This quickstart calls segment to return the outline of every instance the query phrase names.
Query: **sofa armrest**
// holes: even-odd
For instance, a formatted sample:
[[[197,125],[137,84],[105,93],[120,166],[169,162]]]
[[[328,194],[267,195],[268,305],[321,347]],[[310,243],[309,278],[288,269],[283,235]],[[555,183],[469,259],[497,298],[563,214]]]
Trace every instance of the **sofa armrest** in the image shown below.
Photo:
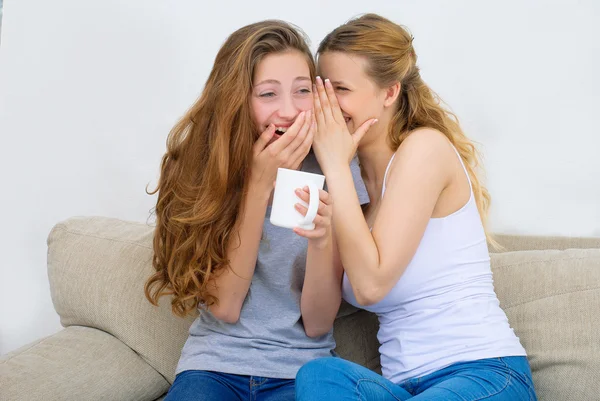
[[[111,335],[96,329],[78,326],[72,326],[50,336],[2,356],[0,360],[0,386],[2,394],[0,398],[13,401],[25,400],[156,400],[170,388],[167,380],[122,342]]]

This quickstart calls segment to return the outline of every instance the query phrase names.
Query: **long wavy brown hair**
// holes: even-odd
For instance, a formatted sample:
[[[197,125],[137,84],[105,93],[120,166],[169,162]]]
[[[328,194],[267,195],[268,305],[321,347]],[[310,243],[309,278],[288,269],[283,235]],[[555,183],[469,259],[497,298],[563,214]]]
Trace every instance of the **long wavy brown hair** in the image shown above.
[[[155,209],[156,223],[153,244],[154,251],[153,264],[155,272],[145,283],[145,296],[155,306],[162,295],[172,295],[171,304],[173,313],[182,317],[197,310],[199,306],[207,307],[219,301],[206,288],[222,270],[229,267],[227,251],[232,240],[237,240],[234,229],[246,194],[253,145],[260,134],[253,120],[249,101],[255,69],[262,59],[269,54],[291,51],[298,51],[305,55],[313,79],[315,74],[315,64],[305,36],[297,27],[282,21],[268,20],[246,26],[231,34],[218,52],[211,72],[201,95],[170,132],[167,141],[167,150],[162,159],[160,176],[156,189],[148,194],[159,193]]]
[[[497,245],[486,228],[486,224],[490,201],[490,195],[478,178],[479,155],[473,143],[464,134],[455,115],[444,106],[439,96],[425,83],[421,77],[413,44],[413,38],[407,29],[385,18],[375,14],[365,14],[340,26],[326,36],[319,45],[318,54],[329,52],[339,52],[355,54],[364,57],[367,61],[367,75],[381,88],[388,87],[399,81],[401,87],[401,93],[398,100],[397,109],[389,128],[388,139],[392,150],[396,151],[402,142],[416,129],[426,127],[435,129],[443,133],[457,149],[468,171],[477,205],[489,244]]]

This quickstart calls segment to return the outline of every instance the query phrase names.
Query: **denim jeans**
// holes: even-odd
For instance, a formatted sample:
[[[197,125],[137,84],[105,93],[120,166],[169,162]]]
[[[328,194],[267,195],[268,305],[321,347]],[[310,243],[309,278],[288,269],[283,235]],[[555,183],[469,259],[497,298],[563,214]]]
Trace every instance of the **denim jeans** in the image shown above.
[[[167,395],[165,401],[237,401],[265,401],[294,400],[295,395],[295,379],[280,379],[252,376],[247,376],[199,370],[188,370],[178,374]]]
[[[354,363],[336,357],[316,359],[303,366],[298,373],[296,379],[296,401],[323,400],[358,401],[401,401],[408,400],[417,401],[421,400],[470,401],[480,400],[493,401],[504,401],[537,400],[534,389],[529,365],[526,357],[519,356],[485,359],[454,364],[425,376],[408,380],[395,384],[372,371]]]

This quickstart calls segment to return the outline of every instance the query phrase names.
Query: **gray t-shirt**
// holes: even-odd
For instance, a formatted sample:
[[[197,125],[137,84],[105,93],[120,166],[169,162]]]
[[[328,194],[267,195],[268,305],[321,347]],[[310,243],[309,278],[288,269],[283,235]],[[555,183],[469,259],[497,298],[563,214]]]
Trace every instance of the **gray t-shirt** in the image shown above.
[[[188,370],[204,370],[235,374],[279,378],[294,378],[299,368],[309,360],[330,355],[335,346],[332,331],[317,338],[311,338],[306,335],[302,324],[300,307],[301,291],[304,281],[307,245],[307,239],[297,235],[292,230],[271,225],[269,221],[270,211],[268,207],[263,225],[263,238],[260,244],[254,275],[237,323],[229,324],[215,318],[210,312],[203,310],[190,327],[188,339],[183,348],[176,373]],[[368,203],[368,196],[355,158],[351,166],[360,203]],[[302,171],[322,173],[314,156],[311,152],[303,162]]]

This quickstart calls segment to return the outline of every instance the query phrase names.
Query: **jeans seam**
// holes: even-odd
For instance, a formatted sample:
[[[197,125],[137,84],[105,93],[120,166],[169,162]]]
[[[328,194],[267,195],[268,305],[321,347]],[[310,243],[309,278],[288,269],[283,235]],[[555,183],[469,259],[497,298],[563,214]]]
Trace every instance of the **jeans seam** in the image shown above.
[[[478,401],[490,398],[499,394],[505,390],[507,389],[510,384],[513,377],[511,370],[507,363],[502,359],[504,358],[497,358],[505,367],[508,371],[508,373],[506,377],[506,382],[502,388],[495,392],[479,398],[469,399],[472,401]],[[445,387],[441,387],[448,391],[450,391],[459,396],[464,400],[466,399],[462,396],[463,395],[458,394],[452,390]],[[439,384],[443,384],[443,381],[442,383]]]
[[[503,358],[498,358],[503,364],[508,371],[507,379],[505,384],[503,388],[493,394],[489,394],[486,396],[473,401],[481,400],[486,399],[499,394],[505,390],[507,389],[511,382],[512,377],[512,373],[510,368],[506,362]]]
[[[527,375],[508,366],[508,364],[502,359],[504,358],[499,358],[507,367],[509,371],[512,378],[520,379],[523,380],[526,386],[529,397],[529,401],[535,401],[535,392],[532,379],[531,377]]]
[[[263,385],[269,379],[265,377],[260,377],[260,382],[258,381],[253,377],[251,378],[252,382],[251,382],[253,387],[257,387]]]
[[[357,399],[360,400],[362,399],[361,396],[360,392],[358,388],[362,381],[363,383],[364,381],[373,383],[383,388],[393,397],[398,401],[402,401],[400,398],[396,397],[396,396],[388,387],[381,383],[371,379],[368,379],[362,378],[357,380],[357,385],[356,383],[355,391],[358,397]]]
[[[508,369],[510,370],[512,377],[517,376],[517,379],[519,379],[523,381],[526,386],[529,397],[529,401],[534,401],[535,399],[535,391],[532,379],[532,377],[520,371],[510,368]]]

